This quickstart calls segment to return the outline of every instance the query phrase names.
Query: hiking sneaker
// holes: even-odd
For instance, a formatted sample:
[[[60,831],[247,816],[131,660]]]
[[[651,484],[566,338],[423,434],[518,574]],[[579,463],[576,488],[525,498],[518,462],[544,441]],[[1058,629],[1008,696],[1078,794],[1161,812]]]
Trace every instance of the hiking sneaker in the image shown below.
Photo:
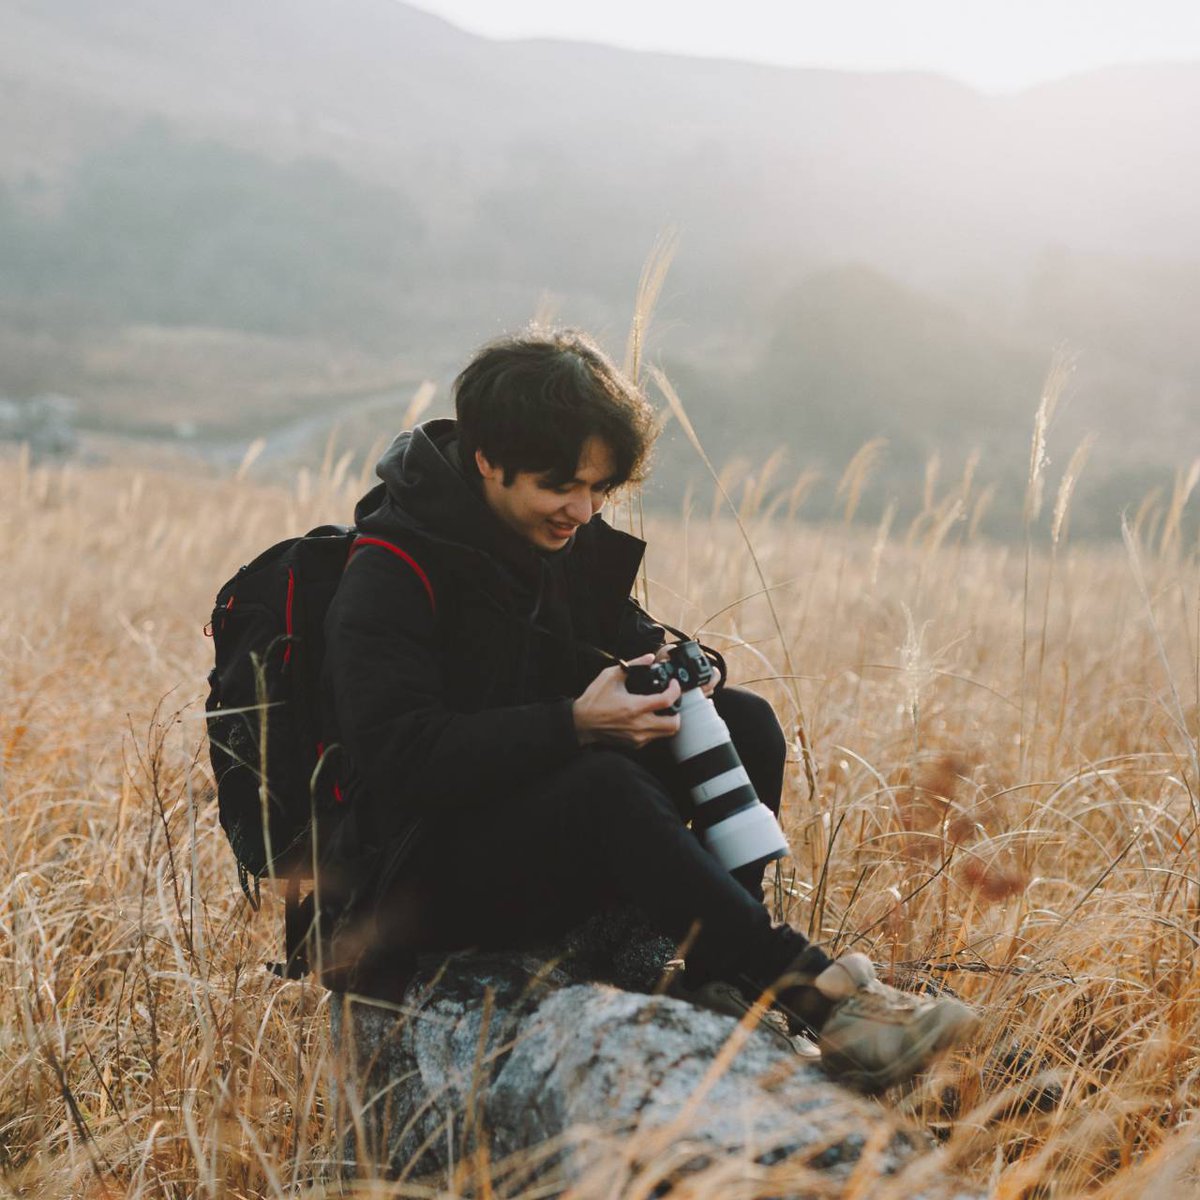
[[[672,990],[675,995],[697,1006],[723,1015],[732,1016],[740,1022],[753,1007],[753,1003],[734,985],[722,980],[714,980],[691,990],[679,984]],[[778,1046],[806,1059],[820,1060],[821,1052],[813,1041],[803,1035],[790,1033],[788,1020],[783,1013],[774,1008],[767,1008],[761,1016],[755,1031],[768,1037]]]
[[[875,1093],[906,1081],[930,1064],[936,1056],[967,1038],[978,1027],[978,1015],[968,1006],[957,1000],[904,993],[878,981],[872,962],[862,953],[848,953],[836,960],[809,981],[785,988],[780,997],[781,1006],[818,1030],[818,1044],[825,1070],[836,1080],[864,1092]]]

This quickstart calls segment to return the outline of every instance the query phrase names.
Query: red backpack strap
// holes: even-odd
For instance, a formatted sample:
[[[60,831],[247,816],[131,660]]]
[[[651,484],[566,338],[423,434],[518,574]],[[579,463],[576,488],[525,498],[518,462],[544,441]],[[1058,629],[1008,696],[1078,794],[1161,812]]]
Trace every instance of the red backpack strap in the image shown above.
[[[363,546],[375,546],[388,550],[406,563],[416,574],[425,588],[432,610],[436,616],[436,603],[434,591],[428,576],[419,563],[409,554],[399,547],[385,540],[371,536],[363,536],[356,537],[350,551],[350,557]]]

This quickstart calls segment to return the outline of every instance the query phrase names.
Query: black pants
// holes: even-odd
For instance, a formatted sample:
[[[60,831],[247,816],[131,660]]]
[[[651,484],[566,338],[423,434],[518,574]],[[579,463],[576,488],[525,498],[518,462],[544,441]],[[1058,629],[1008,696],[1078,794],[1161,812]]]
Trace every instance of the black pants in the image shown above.
[[[527,792],[505,795],[499,780],[496,795],[430,819],[414,862],[392,894],[378,897],[376,951],[393,942],[412,949],[513,948],[554,938],[610,903],[630,901],[661,931],[679,941],[699,926],[688,960],[689,974],[769,985],[809,944],[789,927],[773,927],[762,902],[761,871],[730,875],[686,826],[692,804],[665,744],[659,742],[636,754],[593,747]],[[779,811],[787,743],[769,704],[752,693],[727,687],[714,698],[761,801]],[[818,967],[828,960],[814,947],[806,965]],[[420,920],[412,921],[414,905],[420,908]]]

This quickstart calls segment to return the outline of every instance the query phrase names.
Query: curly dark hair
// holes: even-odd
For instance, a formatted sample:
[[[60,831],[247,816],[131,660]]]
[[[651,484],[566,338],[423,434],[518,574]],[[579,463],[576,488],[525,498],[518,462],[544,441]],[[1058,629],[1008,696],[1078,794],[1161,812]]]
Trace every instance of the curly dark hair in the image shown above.
[[[590,336],[574,329],[533,329],[502,338],[481,347],[454,383],[460,454],[466,471],[475,472],[475,450],[501,469],[506,486],[522,471],[546,473],[552,485],[573,479],[587,439],[600,438],[612,454],[615,468],[613,487],[644,478],[654,437],[652,410],[638,388],[620,372]]]

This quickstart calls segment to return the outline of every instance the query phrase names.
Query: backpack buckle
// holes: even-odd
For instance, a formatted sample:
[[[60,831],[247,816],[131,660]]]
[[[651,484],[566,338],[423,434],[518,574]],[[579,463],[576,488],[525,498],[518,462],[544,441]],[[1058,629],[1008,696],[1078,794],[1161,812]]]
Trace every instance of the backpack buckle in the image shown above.
[[[300,879],[293,875],[288,881],[285,904],[285,963],[272,962],[265,964],[268,970],[280,979],[298,980],[309,974],[311,967],[308,953],[310,938],[314,931],[315,919],[315,892],[311,892],[300,900]]]
[[[241,889],[253,911],[257,913],[261,908],[260,876],[254,875],[254,889],[252,894],[249,886],[250,874],[241,862],[238,862],[238,876]]]

